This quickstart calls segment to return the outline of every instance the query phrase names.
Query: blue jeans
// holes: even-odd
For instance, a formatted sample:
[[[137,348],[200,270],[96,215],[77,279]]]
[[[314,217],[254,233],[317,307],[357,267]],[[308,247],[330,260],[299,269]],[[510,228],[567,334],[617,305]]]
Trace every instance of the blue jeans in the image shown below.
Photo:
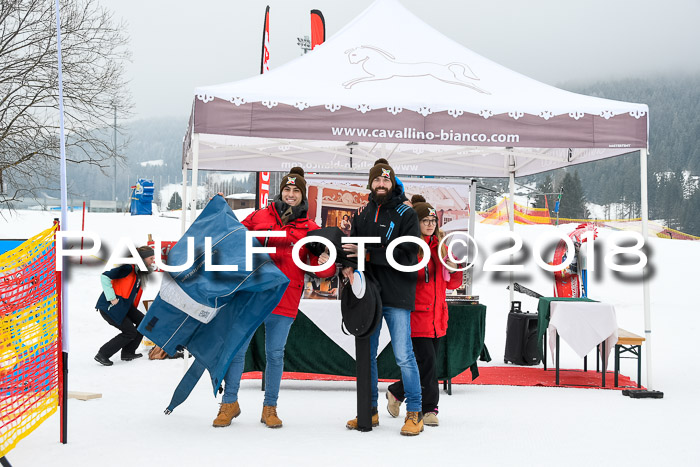
[[[265,340],[266,366],[264,375],[265,379],[265,391],[264,406],[276,406],[284,367],[284,351],[289,331],[294,318],[271,314],[264,320],[265,330]],[[224,379],[224,391],[222,403],[232,403],[238,401],[238,392],[245,362],[245,357],[252,335],[235,355]]]
[[[383,318],[387,324],[396,361],[401,371],[401,379],[403,383],[407,411],[418,412],[422,410],[420,375],[414,354],[411,338],[410,321],[410,310],[386,306],[382,308]],[[371,375],[372,383],[372,407],[378,407],[378,388],[377,353],[382,322],[381,321],[370,338]]]

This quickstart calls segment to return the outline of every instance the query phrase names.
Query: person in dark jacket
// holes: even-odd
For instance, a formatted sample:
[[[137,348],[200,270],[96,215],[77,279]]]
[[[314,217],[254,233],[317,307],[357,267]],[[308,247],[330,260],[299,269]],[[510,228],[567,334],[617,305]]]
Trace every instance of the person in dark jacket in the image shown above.
[[[422,238],[430,247],[431,258],[423,271],[419,271],[416,286],[416,298],[415,307],[411,315],[411,339],[420,374],[422,390],[422,408],[424,416],[424,424],[430,426],[439,426],[438,415],[439,389],[436,360],[440,345],[441,339],[446,333],[448,322],[448,310],[446,300],[446,289],[455,290],[462,282],[462,272],[449,270],[440,259],[455,270],[456,266],[448,260],[446,246],[439,247],[440,242],[444,237],[444,233],[439,230],[436,210],[420,195],[413,195],[411,202],[419,220]],[[392,417],[398,417],[401,403],[404,399],[404,383],[400,380],[389,386],[386,396],[388,401],[387,409]],[[422,252],[419,252],[418,260],[422,260]]]
[[[101,280],[103,291],[95,307],[106,322],[120,330],[120,333],[102,346],[93,359],[105,366],[110,366],[114,363],[109,358],[121,349],[121,361],[131,361],[143,355],[135,352],[144,336],[137,329],[144,316],[137,308],[143,291],[143,285],[154,261],[154,249],[148,246],[142,246],[136,249],[147,269],[143,271],[137,266],[129,264],[122,265],[102,273]]]
[[[282,426],[282,422],[277,415],[277,402],[283,371],[285,346],[290,328],[297,314],[303,290],[305,272],[294,264],[292,257],[292,251],[294,244],[306,236],[308,232],[318,229],[318,225],[307,217],[308,206],[303,168],[295,167],[281,180],[280,193],[268,207],[255,211],[241,222],[248,230],[263,231],[285,231],[286,237],[270,237],[260,240],[267,247],[276,247],[276,252],[269,254],[275,265],[291,280],[279,304],[265,320],[265,351],[266,355],[265,382],[265,394],[261,422],[270,428],[278,428]],[[213,422],[214,427],[228,427],[233,419],[241,413],[238,401],[238,392],[245,362],[245,355],[250,342],[252,335],[234,357],[224,379],[224,392],[218,415]],[[300,249],[299,257],[308,264],[315,266],[325,264],[329,258],[327,252],[316,258],[305,246]],[[329,263],[328,268],[316,273],[320,277],[332,277],[335,273],[335,263]]]
[[[423,420],[419,371],[411,344],[410,315],[415,303],[417,272],[401,272],[390,265],[387,258],[387,246],[395,239],[405,236],[419,237],[420,232],[415,211],[403,203],[405,196],[397,183],[394,171],[385,159],[378,159],[370,170],[368,187],[371,191],[368,204],[354,216],[350,237],[381,237],[381,244],[368,244],[365,248],[365,264],[368,272],[373,276],[380,288],[383,315],[390,333],[393,350],[404,382],[407,410],[406,419],[401,431],[402,435],[418,435],[423,429]],[[370,338],[372,393],[372,426],[378,425],[378,377],[376,360],[381,326],[381,321]],[[393,259],[402,266],[413,266],[417,264],[418,244],[403,241],[393,252]],[[358,256],[358,244],[345,244],[344,249],[349,256]],[[343,268],[343,275],[353,282],[353,267]],[[357,418],[346,423],[348,429],[357,429]]]

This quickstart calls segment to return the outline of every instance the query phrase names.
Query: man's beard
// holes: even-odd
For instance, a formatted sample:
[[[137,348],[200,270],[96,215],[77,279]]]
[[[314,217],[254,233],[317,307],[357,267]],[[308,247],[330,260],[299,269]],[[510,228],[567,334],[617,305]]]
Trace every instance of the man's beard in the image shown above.
[[[391,191],[389,190],[388,190],[381,194],[378,194],[377,191],[373,190],[372,192],[375,200],[378,204],[383,204],[390,199],[391,195]]]

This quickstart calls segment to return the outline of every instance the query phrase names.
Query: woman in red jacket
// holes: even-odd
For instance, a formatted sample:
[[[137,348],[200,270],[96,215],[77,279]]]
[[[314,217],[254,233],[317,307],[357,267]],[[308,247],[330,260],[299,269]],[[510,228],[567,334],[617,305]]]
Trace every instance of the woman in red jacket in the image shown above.
[[[295,243],[306,236],[308,232],[318,229],[318,225],[307,217],[308,206],[303,168],[295,167],[281,180],[280,193],[270,206],[253,212],[241,222],[248,230],[263,231],[282,231],[286,233],[286,237],[274,237],[260,238],[266,247],[273,247],[277,250],[269,255],[278,268],[289,278],[290,282],[279,304],[265,320],[265,350],[266,354],[265,383],[265,395],[261,420],[269,428],[280,428],[283,422],[277,416],[276,409],[284,362],[284,349],[290,328],[296,316],[303,290],[305,272],[295,265],[292,259],[292,250]],[[238,392],[245,361],[245,356],[252,335],[235,356],[224,378],[224,392],[219,412],[213,423],[213,427],[224,427],[230,425],[232,419],[238,416],[241,412],[238,401]],[[326,263],[328,259],[326,252],[319,257],[313,256],[305,246],[300,249],[299,257],[308,264],[314,266]],[[335,264],[331,263],[326,270],[315,273],[320,277],[329,277],[335,275]]]
[[[449,271],[439,259],[448,257],[445,245],[438,251],[439,244],[445,234],[438,229],[436,211],[421,195],[414,195],[411,201],[418,216],[422,239],[430,246],[431,258],[424,270],[418,272],[415,307],[411,314],[411,339],[421,378],[423,419],[425,425],[438,427],[438,411],[439,387],[436,371],[436,358],[440,344],[440,338],[446,334],[448,323],[448,310],[446,302],[446,289],[457,289],[462,282],[462,273]],[[401,379],[389,386],[387,394],[388,404],[387,408],[392,417],[398,417],[400,405],[404,398],[404,389]],[[422,260],[422,252],[419,252],[419,261]],[[446,260],[447,265],[456,266]]]

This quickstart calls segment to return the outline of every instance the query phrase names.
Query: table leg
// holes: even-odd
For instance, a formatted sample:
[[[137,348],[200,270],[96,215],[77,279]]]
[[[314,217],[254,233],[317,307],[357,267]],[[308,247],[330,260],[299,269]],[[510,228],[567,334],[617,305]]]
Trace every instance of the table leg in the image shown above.
[[[547,330],[545,330],[543,337],[543,359],[544,369],[546,372],[547,368]]]
[[[641,345],[638,345],[637,348],[638,371],[638,388],[641,388]]]
[[[560,362],[559,355],[559,346],[560,340],[558,332],[555,331],[556,336],[555,343],[555,355],[556,377],[556,382],[555,380],[556,385],[559,385],[559,366]]]
[[[616,344],[615,349],[615,371],[614,382],[614,386],[617,387],[619,386],[619,381],[618,377],[619,373],[619,364],[620,346]]]
[[[605,387],[606,365],[607,367],[606,350],[606,341],[603,341],[602,344],[601,360],[602,362],[601,366],[602,370],[602,387]]]

